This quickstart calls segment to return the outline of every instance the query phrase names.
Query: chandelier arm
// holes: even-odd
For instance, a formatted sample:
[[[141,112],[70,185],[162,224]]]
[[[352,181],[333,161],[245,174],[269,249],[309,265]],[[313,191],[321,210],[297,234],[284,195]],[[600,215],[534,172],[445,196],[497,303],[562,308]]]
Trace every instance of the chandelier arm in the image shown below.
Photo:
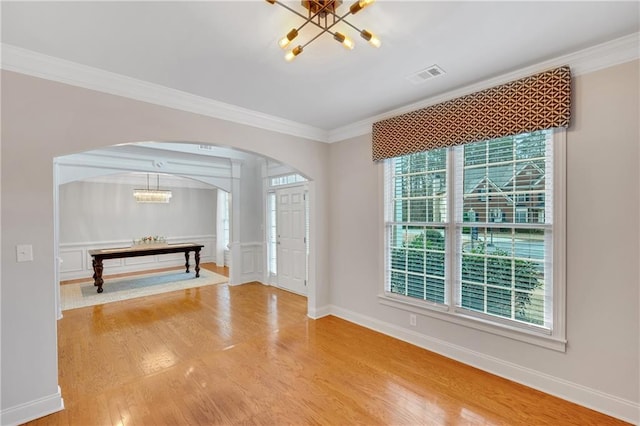
[[[318,24],[315,24],[325,31],[331,33],[329,34],[333,34],[329,29],[336,25],[340,22],[342,21],[346,23],[348,23],[345,18],[351,14],[350,10],[348,12],[341,16],[337,15],[338,14],[333,13],[334,17],[335,17],[339,18],[331,24],[324,28]]]
[[[330,30],[339,23],[343,22],[357,32],[374,47],[380,47],[380,40],[374,35],[369,32],[354,25],[346,19],[350,15],[355,15],[359,10],[376,0],[360,0],[353,4],[345,14],[339,16],[336,12],[336,3],[341,4],[343,1],[333,0],[324,1],[316,0],[303,1],[303,6],[308,9],[308,16],[307,17],[283,3],[283,0],[265,0],[271,4],[277,4],[304,20],[302,24],[296,28],[292,29],[288,34],[279,41],[280,46],[284,48],[297,36],[300,30],[310,23],[311,23],[321,31],[305,43],[296,47],[285,55],[285,60],[290,61],[302,52],[304,48],[313,42],[325,33],[331,34],[333,38],[345,46],[346,48],[353,49],[353,41],[338,32]],[[333,22],[329,24],[327,14],[330,14]]]
[[[338,19],[330,25],[329,24],[326,28],[321,25],[313,20],[317,15],[327,7],[327,4],[320,10],[311,17],[307,17],[278,0],[275,0],[274,2],[298,16],[306,20],[297,30],[299,30],[307,24],[311,23],[317,27],[322,30],[321,32],[314,37],[309,41],[302,45],[303,48],[310,44],[313,41],[326,32],[330,34],[335,36],[335,32],[330,31],[331,28],[337,24],[342,21],[354,28],[356,28],[348,22],[345,18],[351,14],[351,11],[347,11],[344,15],[340,16],[334,12],[328,11],[330,13]]]
[[[318,38],[326,32],[327,32],[332,35],[336,35],[335,34],[327,29],[324,29],[323,27],[322,31],[321,31],[308,41],[304,44],[302,46],[303,49]]]
[[[342,21],[346,23],[348,23],[345,18],[349,15],[352,13],[350,11],[341,16],[335,14],[333,15],[339,19],[326,27],[326,28],[314,22],[312,23],[319,27],[322,31],[319,33],[314,37],[303,45],[302,44],[303,49],[305,47],[318,38],[323,34],[326,32],[334,36],[335,36],[335,32],[330,31],[331,28],[337,24]]]
[[[342,23],[343,22],[355,30],[360,33],[362,30],[358,28],[345,19],[342,19]]]
[[[321,25],[313,21],[320,13],[325,12],[325,8],[328,8],[328,3],[310,17],[308,17],[302,14],[283,3],[277,0],[273,2],[279,5],[305,20],[305,22],[297,28],[297,31],[301,30],[305,26],[309,23],[311,23],[317,26],[322,29],[325,29]],[[335,13],[331,12],[332,13],[335,15]]]

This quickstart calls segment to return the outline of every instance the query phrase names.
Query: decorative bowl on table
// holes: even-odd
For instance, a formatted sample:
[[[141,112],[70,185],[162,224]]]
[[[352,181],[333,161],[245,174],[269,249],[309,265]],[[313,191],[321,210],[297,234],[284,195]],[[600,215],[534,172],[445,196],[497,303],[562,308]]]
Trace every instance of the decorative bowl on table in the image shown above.
[[[137,239],[133,239],[133,246],[150,245],[165,245],[167,244],[166,237],[160,236],[147,236]]]

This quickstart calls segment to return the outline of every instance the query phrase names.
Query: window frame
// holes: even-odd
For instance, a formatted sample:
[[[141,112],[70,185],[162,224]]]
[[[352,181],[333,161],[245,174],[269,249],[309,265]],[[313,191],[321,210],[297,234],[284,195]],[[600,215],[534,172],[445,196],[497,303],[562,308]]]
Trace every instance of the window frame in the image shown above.
[[[553,211],[551,243],[546,249],[551,253],[552,265],[551,271],[552,283],[551,295],[552,295],[551,329],[516,322],[486,315],[476,315],[456,306],[453,295],[455,285],[452,280],[455,274],[449,273],[445,291],[446,295],[444,304],[426,301],[389,292],[386,290],[387,276],[389,269],[388,222],[387,181],[386,176],[389,160],[379,163],[379,186],[382,190],[381,203],[382,212],[380,270],[381,281],[378,298],[382,305],[442,320],[463,326],[562,352],[566,352],[566,160],[566,130],[562,128],[552,129],[552,152],[553,166],[552,199]],[[450,177],[447,182],[449,194],[448,221],[438,225],[448,228],[445,267],[454,272],[457,268],[458,254],[451,251],[450,243],[457,235],[456,222],[453,208],[455,179]],[[448,170],[452,170],[454,157],[448,152],[447,160]]]

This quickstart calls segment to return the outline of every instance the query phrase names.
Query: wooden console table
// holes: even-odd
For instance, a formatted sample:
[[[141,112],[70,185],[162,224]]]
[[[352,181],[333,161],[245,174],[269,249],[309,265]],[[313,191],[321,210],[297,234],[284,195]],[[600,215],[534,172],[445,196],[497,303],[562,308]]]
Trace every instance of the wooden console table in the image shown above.
[[[124,258],[175,253],[183,252],[185,256],[185,261],[186,273],[189,273],[189,252],[193,251],[195,256],[195,278],[199,277],[199,271],[200,251],[204,246],[199,244],[191,243],[182,243],[180,244],[141,244],[130,247],[89,250],[89,253],[93,258],[92,262],[94,273],[94,286],[98,287],[97,292],[102,294],[103,290],[102,286],[104,282],[102,277],[103,269],[103,259]]]

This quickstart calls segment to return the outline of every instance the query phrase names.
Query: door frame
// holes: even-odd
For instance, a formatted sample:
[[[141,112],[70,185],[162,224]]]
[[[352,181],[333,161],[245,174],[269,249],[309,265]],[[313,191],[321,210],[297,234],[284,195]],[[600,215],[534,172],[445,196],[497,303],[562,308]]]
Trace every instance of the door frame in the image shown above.
[[[269,194],[276,194],[278,190],[299,187],[303,188],[304,196],[305,234],[305,254],[306,262],[305,269],[306,291],[305,297],[311,298],[313,294],[308,290],[311,288],[312,272],[316,266],[312,254],[313,246],[310,242],[312,238],[313,221],[311,205],[313,199],[312,194],[314,188],[313,181],[307,181],[284,185],[274,186],[267,185],[265,192],[265,215],[264,219],[265,223],[265,239],[264,264],[265,278],[264,282],[276,287],[281,288],[278,279],[278,274],[273,274],[270,268],[270,259],[273,249],[269,246],[272,238],[270,226],[271,216],[272,212],[269,199]],[[277,232],[277,195],[274,199],[275,207],[273,211],[276,216],[276,225],[275,232]],[[277,264],[278,260],[276,247],[275,259]]]

